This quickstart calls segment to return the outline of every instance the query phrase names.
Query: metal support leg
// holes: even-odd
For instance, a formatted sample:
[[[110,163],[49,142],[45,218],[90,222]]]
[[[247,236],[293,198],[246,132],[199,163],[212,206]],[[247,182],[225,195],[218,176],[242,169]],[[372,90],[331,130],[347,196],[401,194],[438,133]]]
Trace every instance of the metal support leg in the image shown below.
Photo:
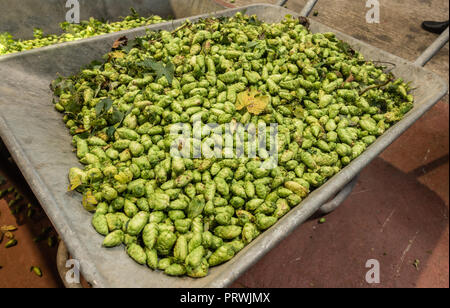
[[[80,283],[70,283],[66,281],[66,275],[68,271],[68,268],[66,268],[66,263],[69,258],[69,253],[66,246],[62,240],[61,240],[58,245],[56,264],[57,264],[57,269],[61,279],[63,283],[66,288],[83,288],[82,284]]]
[[[317,212],[317,214],[322,215],[324,215],[330,213],[340,206],[340,204],[349,196],[356,184],[358,179],[359,175],[358,175],[349,182],[332,200],[324,204]]]
[[[301,12],[300,13],[301,16],[307,17],[310,13],[314,7],[318,0],[309,0],[305,5]],[[289,0],[281,0],[277,2],[276,5],[280,6],[284,6],[288,1]]]

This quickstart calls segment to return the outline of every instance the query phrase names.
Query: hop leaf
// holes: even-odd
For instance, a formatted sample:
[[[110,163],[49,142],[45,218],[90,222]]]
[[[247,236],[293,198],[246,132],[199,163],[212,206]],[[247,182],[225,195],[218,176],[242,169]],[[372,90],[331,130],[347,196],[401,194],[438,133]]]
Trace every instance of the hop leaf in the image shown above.
[[[111,126],[107,128],[106,133],[109,139],[112,139],[116,130],[117,129],[113,126]]]
[[[174,77],[174,74],[175,68],[172,62],[165,64],[161,61],[157,62],[151,59],[145,59],[145,60],[137,64],[140,66],[151,69],[157,74],[157,79],[162,78],[160,77],[165,76],[170,85],[171,84]]]
[[[111,51],[108,55],[111,59],[120,58],[118,59],[123,58],[124,58],[126,54],[121,51],[114,51],[112,53]]]
[[[115,40],[112,46],[112,48],[113,50],[123,46],[126,46],[128,42],[128,38],[126,36],[122,36]]]
[[[237,95],[236,108],[238,111],[246,107],[247,111],[255,115],[258,115],[262,113],[270,102],[270,97],[267,95],[263,95],[258,91],[254,89],[252,89],[242,92]]]
[[[72,191],[74,190],[81,185],[82,185],[81,177],[78,175],[71,179],[70,184],[68,188],[68,191]]]
[[[95,107],[96,115],[99,116],[110,109],[113,103],[113,100],[109,98],[105,98],[105,99],[100,100]]]

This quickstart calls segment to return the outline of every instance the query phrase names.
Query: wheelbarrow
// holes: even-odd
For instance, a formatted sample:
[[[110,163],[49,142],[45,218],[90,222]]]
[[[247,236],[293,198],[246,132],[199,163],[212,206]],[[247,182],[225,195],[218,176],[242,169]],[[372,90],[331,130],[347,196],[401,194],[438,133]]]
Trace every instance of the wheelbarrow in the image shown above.
[[[333,32],[371,60],[395,63],[394,74],[412,83],[416,100],[414,108],[399,122],[393,126],[361,155],[295,207],[276,224],[263,233],[228,262],[212,269],[207,277],[198,279],[169,277],[158,271],[151,271],[138,265],[125,254],[123,248],[101,249],[102,238],[90,226],[90,215],[80,206],[81,196],[67,192],[67,169],[80,164],[72,153],[71,138],[58,113],[52,110],[51,93],[47,86],[57,73],[68,75],[76,73],[80,68],[105,54],[116,39],[125,34],[129,39],[145,34],[145,30],[173,30],[182,24],[185,19],[178,19],[173,21],[67,43],[0,57],[0,77],[3,81],[0,87],[0,134],[15,160],[74,259],[80,260],[82,276],[94,287],[224,287],[229,285],[260,258],[306,220],[319,210],[323,213],[331,212],[346,198],[355,184],[357,175],[366,166],[447,93],[447,83],[435,74],[422,68],[426,63],[448,40],[448,30],[413,63],[376,48],[313,20],[309,21],[313,32]],[[191,17],[191,21],[210,16],[232,16],[238,11],[256,15],[266,22],[279,22],[286,14],[301,15],[276,5],[255,4],[239,8],[229,8],[222,11]],[[309,1],[302,13],[306,16],[316,1]],[[63,246],[61,251],[64,258]]]

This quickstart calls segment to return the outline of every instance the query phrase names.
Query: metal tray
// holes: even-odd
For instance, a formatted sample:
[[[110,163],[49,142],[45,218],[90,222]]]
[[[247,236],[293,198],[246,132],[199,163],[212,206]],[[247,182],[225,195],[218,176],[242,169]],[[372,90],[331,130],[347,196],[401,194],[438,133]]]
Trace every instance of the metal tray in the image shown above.
[[[107,249],[101,248],[102,236],[98,235],[90,225],[91,215],[82,208],[80,195],[67,192],[68,181],[67,176],[68,169],[79,164],[71,146],[71,138],[59,114],[53,108],[49,84],[57,74],[68,75],[76,73],[80,68],[108,52],[114,40],[125,34],[130,39],[145,33],[144,29],[136,29],[43,48],[0,58],[0,134],[31,187],[74,258],[80,260],[82,275],[95,287],[221,287],[228,286],[247,269],[321,207],[326,201],[340,190],[380,153],[440,99],[447,92],[447,84],[437,75],[415,64],[383,51],[311,20],[312,32],[324,32],[331,31],[350,44],[371,60],[391,62],[397,64],[393,73],[413,83],[416,101],[415,106],[404,119],[392,127],[361,155],[292,210],[275,225],[265,232],[227,263],[211,269],[208,276],[200,279],[169,277],[160,272],[150,270],[137,264],[127,256],[122,247]],[[287,14],[298,16],[295,12],[274,5],[253,5],[190,18],[192,20],[208,16],[230,16],[240,11],[255,15],[267,22],[278,22]],[[171,22],[149,26],[152,30],[164,29],[171,30],[182,24],[183,19]]]

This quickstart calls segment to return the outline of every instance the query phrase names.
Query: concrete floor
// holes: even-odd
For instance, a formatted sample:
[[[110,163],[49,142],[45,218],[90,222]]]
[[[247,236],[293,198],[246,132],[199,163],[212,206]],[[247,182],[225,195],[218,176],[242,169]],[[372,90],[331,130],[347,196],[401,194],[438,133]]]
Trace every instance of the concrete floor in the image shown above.
[[[350,197],[334,212],[328,215],[324,224],[318,224],[318,219],[312,219],[301,226],[236,281],[233,287],[449,287],[449,109],[448,95],[415,124],[362,172],[357,185]],[[438,36],[422,31],[419,25],[423,19],[448,20],[449,4],[443,0],[413,0],[381,1],[381,24],[367,24],[364,17],[366,13],[365,2],[346,0],[320,0],[315,9],[320,13],[314,19],[406,59],[413,60]],[[0,200],[0,224],[20,224],[19,230],[15,232],[20,245],[6,250],[1,243],[0,251],[0,287],[62,287],[55,266],[56,249],[48,247],[45,242],[35,244],[32,239],[49,223],[43,213],[33,220],[13,216],[8,209],[7,200]],[[15,164],[1,163],[0,172],[10,181],[0,189],[15,184],[35,205],[38,205]],[[436,72],[448,80],[448,45],[426,67]],[[365,265],[368,259],[376,259],[380,262],[381,284],[369,285],[365,280],[367,269]],[[298,12],[307,0],[289,0],[286,7]],[[28,271],[32,265],[40,266],[44,274],[41,279]],[[235,0],[234,6],[258,2],[274,3],[278,1]]]

